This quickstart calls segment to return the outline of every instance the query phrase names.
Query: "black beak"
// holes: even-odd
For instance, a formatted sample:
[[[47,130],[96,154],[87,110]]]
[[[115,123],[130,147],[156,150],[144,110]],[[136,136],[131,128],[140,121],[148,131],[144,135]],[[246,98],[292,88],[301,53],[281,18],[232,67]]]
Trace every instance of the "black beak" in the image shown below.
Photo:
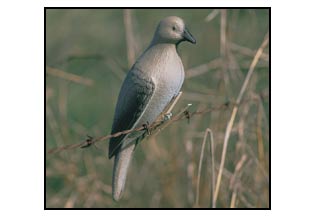
[[[195,39],[192,35],[188,30],[189,29],[185,28],[183,35],[184,40],[187,41],[192,42],[190,43],[196,44],[196,40]]]

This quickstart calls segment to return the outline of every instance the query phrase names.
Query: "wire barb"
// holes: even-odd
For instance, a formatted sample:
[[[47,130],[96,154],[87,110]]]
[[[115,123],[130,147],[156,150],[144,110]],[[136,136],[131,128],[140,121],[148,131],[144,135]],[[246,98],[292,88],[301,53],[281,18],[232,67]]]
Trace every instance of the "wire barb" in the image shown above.
[[[151,133],[151,131],[149,127],[149,125],[150,127],[149,122],[145,122],[147,123],[142,125],[144,129],[145,130],[147,135],[150,135]]]
[[[85,148],[90,147],[93,143],[93,137],[88,135],[87,135],[87,137],[85,145],[83,145],[79,148]]]
[[[184,113],[185,116],[188,121],[188,125],[190,122],[191,114],[187,109]]]

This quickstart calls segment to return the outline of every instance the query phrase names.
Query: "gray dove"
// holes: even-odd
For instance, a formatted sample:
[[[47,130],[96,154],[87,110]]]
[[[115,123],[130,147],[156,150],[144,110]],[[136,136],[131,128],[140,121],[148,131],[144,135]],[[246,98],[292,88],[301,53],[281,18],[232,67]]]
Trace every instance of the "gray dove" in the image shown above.
[[[177,52],[177,47],[181,42],[186,41],[196,44],[196,41],[186,27],[184,21],[180,18],[175,16],[171,16],[161,20],[156,29],[153,39],[148,47],[136,61],[128,73],[121,88],[116,106],[113,124],[111,134],[126,130],[138,128],[144,125],[152,124],[159,116],[174,97],[176,97],[180,90],[184,80],[184,70],[182,62]],[[109,158],[115,156],[112,181],[112,195],[114,200],[118,201],[121,197],[123,193],[128,169],[135,149],[140,139],[144,135],[145,131],[141,131],[115,137],[110,139],[109,146]]]

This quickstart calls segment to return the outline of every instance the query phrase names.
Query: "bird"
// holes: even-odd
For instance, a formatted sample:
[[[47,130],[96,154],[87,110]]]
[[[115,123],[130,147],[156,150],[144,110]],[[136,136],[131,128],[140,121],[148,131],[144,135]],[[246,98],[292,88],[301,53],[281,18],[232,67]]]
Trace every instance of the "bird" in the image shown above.
[[[179,43],[186,41],[196,45],[196,40],[186,27],[182,18],[175,16],[170,16],[161,20],[157,26],[152,40],[148,47],[135,62],[127,74],[124,80],[117,100],[111,134],[126,130],[138,128],[144,125],[149,125],[153,123],[163,111],[173,98],[177,96],[182,86],[184,79],[184,68],[180,57],[177,51]],[[108,156],[110,160],[114,156],[114,160],[112,180],[112,196],[115,201],[119,201],[122,197],[126,181],[128,169],[132,159],[136,147],[145,131],[138,131],[116,137],[112,137],[109,142],[109,147]]]

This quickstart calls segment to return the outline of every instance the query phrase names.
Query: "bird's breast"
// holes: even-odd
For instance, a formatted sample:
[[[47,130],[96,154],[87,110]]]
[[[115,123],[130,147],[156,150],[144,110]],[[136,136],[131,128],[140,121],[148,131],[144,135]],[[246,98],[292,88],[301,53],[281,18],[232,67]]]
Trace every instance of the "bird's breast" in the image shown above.
[[[154,82],[155,88],[153,95],[142,117],[138,123],[140,125],[147,123],[147,122],[152,123],[160,114],[169,103],[174,96],[178,94],[180,90],[183,83],[184,77],[184,69],[180,58],[175,50],[167,50],[167,49],[160,52],[156,52],[160,55],[151,54],[149,53],[145,62],[151,62],[151,65],[140,65],[137,67],[144,67],[139,70],[148,73],[145,75],[149,75]]]

